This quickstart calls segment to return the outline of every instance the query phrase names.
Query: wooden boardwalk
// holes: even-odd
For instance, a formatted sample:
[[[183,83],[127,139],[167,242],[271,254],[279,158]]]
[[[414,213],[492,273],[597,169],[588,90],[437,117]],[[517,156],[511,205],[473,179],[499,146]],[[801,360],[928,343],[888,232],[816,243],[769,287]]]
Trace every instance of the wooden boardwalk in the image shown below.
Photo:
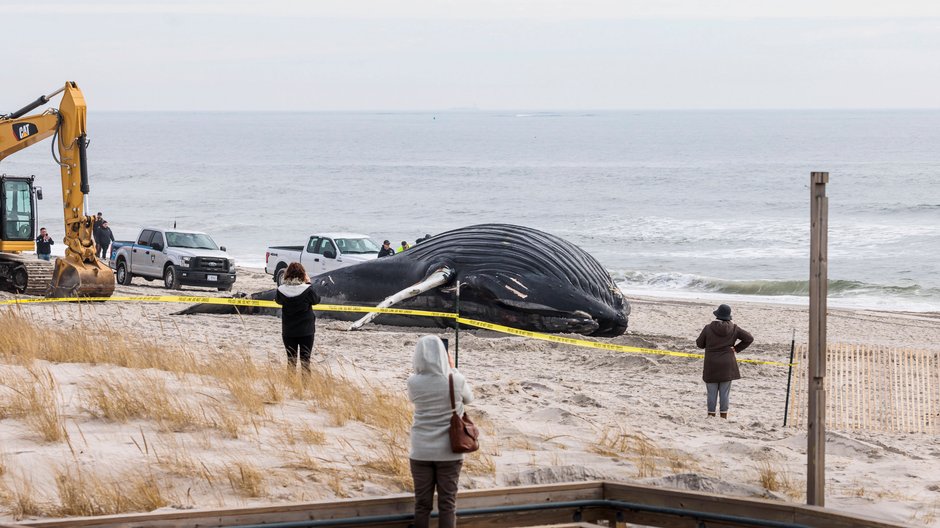
[[[792,525],[833,528],[891,528],[902,526],[835,512],[821,508],[770,500],[730,497],[705,493],[601,481],[464,491],[458,495],[458,512],[477,512],[459,516],[458,524],[462,527],[568,526],[605,526],[706,527],[779,526]],[[25,522],[19,526],[52,528],[209,527],[229,527],[266,524],[315,522],[319,525],[335,524],[408,528],[413,510],[413,498],[410,494],[370,498],[239,509],[182,511],[169,513],[124,515]],[[725,521],[710,519],[700,525],[694,511],[701,515],[722,516]],[[366,522],[367,518],[386,517],[384,522]],[[505,511],[525,506],[533,508],[527,511]],[[747,517],[754,522],[728,521]]]

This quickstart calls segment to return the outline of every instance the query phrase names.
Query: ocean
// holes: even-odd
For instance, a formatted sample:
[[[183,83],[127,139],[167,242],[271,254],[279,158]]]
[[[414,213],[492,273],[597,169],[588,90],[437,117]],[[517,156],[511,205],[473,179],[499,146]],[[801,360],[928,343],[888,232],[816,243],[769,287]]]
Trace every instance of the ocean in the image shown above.
[[[171,226],[208,232],[244,266],[263,266],[267,245],[300,245],[315,231],[352,231],[398,242],[477,223],[501,222],[527,225],[553,233],[583,247],[607,267],[627,295],[807,303],[810,171],[828,171],[830,307],[940,312],[940,111],[690,111],[323,113],[89,113],[88,117],[90,186],[89,212],[103,211],[118,239],[133,239],[142,226]],[[63,236],[59,173],[46,141],[0,162],[2,173],[36,176],[46,195],[40,206],[40,219],[58,241]]]

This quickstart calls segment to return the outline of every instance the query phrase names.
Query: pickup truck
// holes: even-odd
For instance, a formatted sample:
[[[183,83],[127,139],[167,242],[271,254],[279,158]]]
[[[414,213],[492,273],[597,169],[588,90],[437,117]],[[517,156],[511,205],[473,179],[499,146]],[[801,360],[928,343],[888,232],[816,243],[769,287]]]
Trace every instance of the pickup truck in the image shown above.
[[[119,284],[130,285],[133,277],[142,277],[149,281],[162,278],[166,288],[179,290],[183,285],[213,287],[221,291],[230,291],[236,279],[234,259],[229,258],[224,247],[218,247],[209,235],[199,232],[172,229],[144,228],[135,241],[113,241],[109,263]]]
[[[352,233],[325,233],[317,235],[311,235],[305,246],[274,246],[267,248],[265,273],[272,275],[275,282],[280,286],[286,266],[295,261],[303,265],[310,277],[316,275],[377,258],[379,247],[368,235]]]

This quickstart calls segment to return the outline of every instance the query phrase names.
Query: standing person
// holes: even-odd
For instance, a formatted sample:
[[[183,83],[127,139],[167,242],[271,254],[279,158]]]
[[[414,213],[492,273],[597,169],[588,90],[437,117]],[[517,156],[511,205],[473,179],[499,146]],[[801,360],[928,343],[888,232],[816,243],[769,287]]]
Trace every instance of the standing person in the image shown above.
[[[754,341],[752,335],[732,322],[731,309],[730,305],[722,304],[713,313],[717,319],[705,326],[696,341],[698,348],[705,349],[703,372],[703,379],[707,388],[707,416],[714,417],[717,403],[720,396],[720,416],[727,419],[731,382],[741,378],[736,359],[736,353],[743,351]]]
[[[51,260],[51,247],[54,243],[54,240],[49,236],[45,227],[41,227],[39,236],[36,239],[37,254],[38,258],[47,261]]]
[[[393,255],[395,254],[395,250],[390,247],[390,240],[384,240],[382,247],[379,252],[377,258],[381,258]]]
[[[464,377],[454,366],[439,336],[428,335],[420,338],[417,342],[413,358],[414,372],[407,381],[409,397],[415,408],[411,437],[410,465],[415,489],[415,528],[428,528],[435,488],[438,494],[439,528],[450,528],[456,526],[456,496],[464,454],[452,452],[449,433],[452,412],[449,379],[453,378],[455,409],[461,417],[464,413],[464,404],[473,401],[472,392]]]
[[[96,255],[103,259],[107,259],[107,251],[111,244],[115,239],[107,221],[103,220],[101,224],[94,232],[94,236],[97,247]]]
[[[275,300],[282,308],[282,340],[287,353],[289,369],[292,373],[296,368],[298,355],[300,359],[303,374],[308,374],[310,370],[310,358],[314,340],[316,318],[312,307],[320,302],[320,297],[310,285],[310,281],[303,266],[297,262],[292,262],[287,268],[284,274],[282,283],[277,289]]]
[[[100,227],[104,221],[102,214],[99,210],[96,214],[93,226],[93,229],[96,230]]]

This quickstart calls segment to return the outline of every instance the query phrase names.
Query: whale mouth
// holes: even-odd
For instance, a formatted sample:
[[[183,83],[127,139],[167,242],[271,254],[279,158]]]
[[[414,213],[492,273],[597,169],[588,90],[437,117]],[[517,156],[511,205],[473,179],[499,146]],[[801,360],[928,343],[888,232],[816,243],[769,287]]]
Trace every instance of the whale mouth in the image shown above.
[[[544,331],[562,333],[573,333],[585,335],[589,335],[593,334],[600,328],[600,324],[592,317],[587,313],[578,311],[568,314],[562,314],[545,316],[545,315],[540,316],[541,325],[545,327]]]

